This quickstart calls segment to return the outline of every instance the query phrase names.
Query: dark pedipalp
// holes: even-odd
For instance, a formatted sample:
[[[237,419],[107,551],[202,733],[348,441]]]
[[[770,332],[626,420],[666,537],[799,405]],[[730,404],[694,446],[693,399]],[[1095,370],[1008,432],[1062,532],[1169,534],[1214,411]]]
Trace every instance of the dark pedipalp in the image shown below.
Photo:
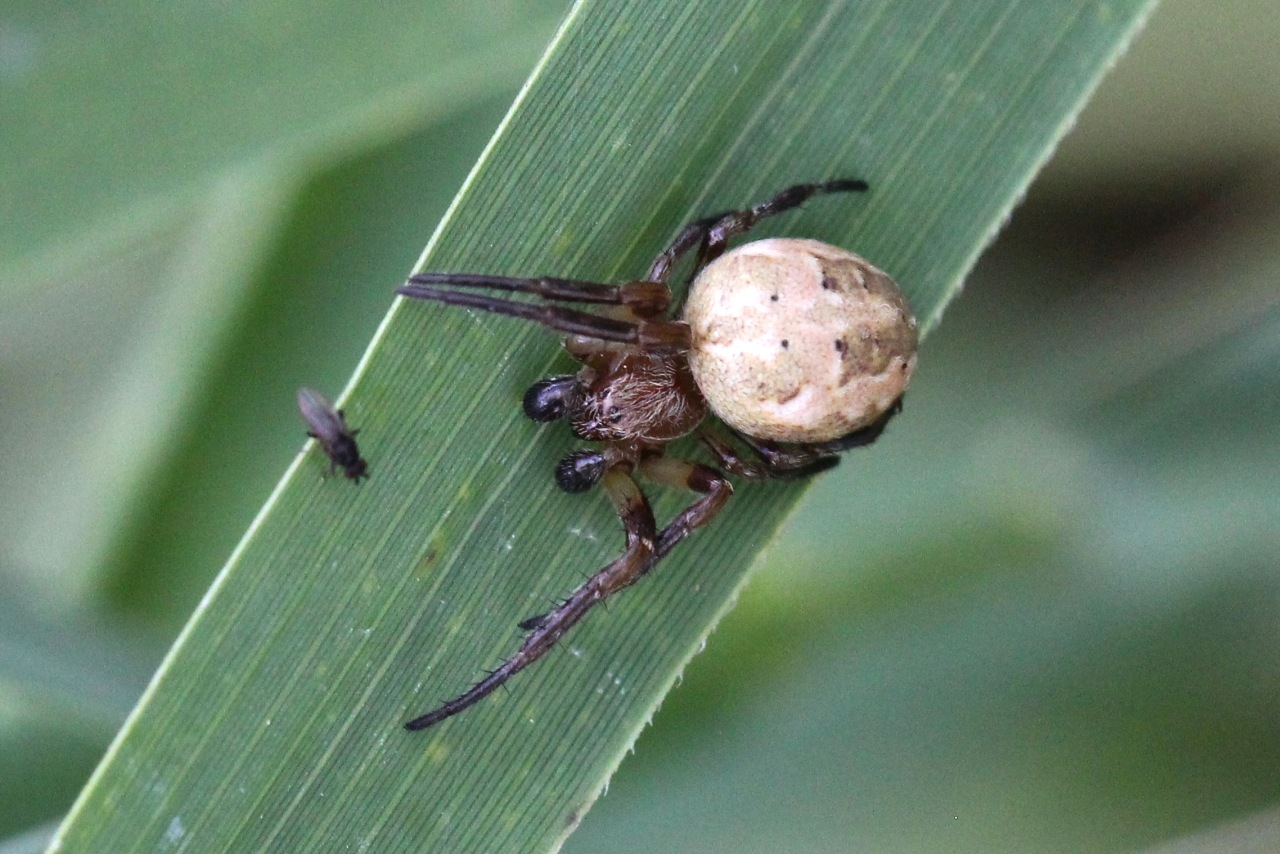
[[[537,422],[551,422],[563,418],[577,397],[578,378],[574,375],[561,375],[541,380],[530,386],[523,397],[522,406],[525,415],[530,419]]]
[[[557,486],[562,490],[569,493],[578,493],[587,491],[601,479],[609,463],[607,455],[598,451],[584,449],[569,453],[557,464],[554,475]]]

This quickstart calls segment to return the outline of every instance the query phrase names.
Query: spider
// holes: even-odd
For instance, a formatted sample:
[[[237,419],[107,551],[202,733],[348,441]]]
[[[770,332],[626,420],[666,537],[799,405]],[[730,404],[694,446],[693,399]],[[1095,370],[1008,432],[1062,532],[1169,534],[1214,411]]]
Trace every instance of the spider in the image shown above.
[[[533,384],[523,397],[524,414],[536,422],[567,421],[575,437],[601,446],[569,452],[554,469],[559,488],[575,494],[601,483],[625,530],[625,550],[551,610],[518,623],[527,634],[518,650],[467,691],[405,724],[408,730],[425,729],[472,706],[540,658],[595,605],[642,578],[694,530],[711,522],[734,492],[725,472],[748,478],[796,478],[836,466],[842,451],[874,442],[897,412],[916,361],[917,324],[902,294],[890,277],[851,252],[809,239],[764,239],[728,251],[728,241],[767,217],[795,208],[817,194],[865,191],[869,185],[858,179],[794,185],[756,206],[688,223],[654,260],[645,279],[618,285],[552,278],[516,278],[474,274],[422,273],[397,290],[400,295],[527,319],[565,335],[564,347],[581,365],[577,373],[549,377]],[[699,497],[660,530],[636,474],[657,483],[690,490]],[[695,432],[719,467],[666,456],[670,442]],[[685,306],[674,305],[668,282],[675,264],[695,252]],[[473,292],[477,288],[535,296],[545,303],[512,300]],[[736,443],[711,432],[706,425],[714,413]],[[599,314],[546,303],[575,303],[601,306]]]

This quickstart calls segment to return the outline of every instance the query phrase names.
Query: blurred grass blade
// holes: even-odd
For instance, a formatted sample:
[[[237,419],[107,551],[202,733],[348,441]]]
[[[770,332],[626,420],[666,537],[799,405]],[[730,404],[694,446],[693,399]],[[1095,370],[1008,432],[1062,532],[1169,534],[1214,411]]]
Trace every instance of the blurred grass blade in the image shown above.
[[[320,476],[327,463],[314,449],[292,467],[200,608],[61,831],[62,850],[370,850],[545,851],[574,828],[681,669],[727,605],[803,485],[746,485],[713,528],[697,535],[650,578],[580,625],[548,659],[466,714],[419,735],[402,732],[400,724],[463,688],[519,644],[517,621],[543,609],[620,548],[619,526],[601,497],[557,494],[548,474],[573,441],[561,427],[536,428],[519,413],[519,397],[529,382],[568,365],[552,336],[509,320],[433,306],[400,304],[379,332],[343,404],[370,463],[371,480],[359,487]],[[865,198],[822,198],[760,230],[810,236],[850,247],[892,272],[930,326],[1151,3],[1147,2],[814,2],[580,2],[430,243],[423,265],[432,269],[563,275],[606,281],[636,276],[682,222],[755,201],[793,182],[840,176],[864,177],[873,188]],[[655,509],[665,518],[689,497],[661,492]]]
[[[458,0],[439,0],[356,6],[346,0],[318,0],[302,11],[287,4],[8,4],[0,28],[0,185],[6,194],[0,221],[0,387],[7,444],[0,460],[0,541],[5,543],[5,578],[64,608],[88,603],[114,557],[149,536],[154,507],[182,505],[181,493],[200,494],[172,516],[206,515],[210,490],[186,483],[161,497],[193,432],[233,433],[218,413],[233,410],[253,423],[264,420],[253,393],[290,369],[251,334],[280,294],[281,275],[258,277],[274,259],[313,173],[435,124],[442,127],[491,99],[507,106],[569,5],[567,0],[518,0],[498,14],[457,15]],[[275,464],[248,473],[243,504],[227,512],[233,531],[200,531],[216,558],[184,560],[204,589],[280,472]],[[306,294],[321,300],[332,286],[363,348],[386,305],[361,298],[391,281],[366,289],[312,282]],[[312,335],[310,348],[278,333],[269,338],[304,364],[323,362],[325,351],[343,353],[345,379],[353,357],[327,343],[343,334],[316,334],[308,319],[294,324]],[[247,338],[256,348],[250,362],[256,383],[237,381],[209,392],[230,351]],[[433,148],[436,176],[454,173],[448,141]],[[248,460],[243,441],[231,440],[229,457]],[[170,603],[169,586],[137,584]],[[320,268],[326,253],[312,250],[307,269]],[[369,239],[360,247],[375,254],[382,243]],[[461,177],[446,181],[451,199]]]

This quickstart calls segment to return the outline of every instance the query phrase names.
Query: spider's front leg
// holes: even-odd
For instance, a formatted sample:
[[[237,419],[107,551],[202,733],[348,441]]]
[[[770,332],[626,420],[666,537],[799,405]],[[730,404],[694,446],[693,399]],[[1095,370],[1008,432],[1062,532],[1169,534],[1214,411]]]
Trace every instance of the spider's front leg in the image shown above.
[[[593,575],[552,611],[521,621],[520,627],[529,631],[519,650],[486,677],[463,694],[405,725],[410,730],[424,729],[474,705],[543,655],[595,605],[640,579],[693,530],[709,522],[732,496],[732,487],[722,474],[709,466],[655,456],[640,461],[641,470],[656,481],[693,490],[702,495],[659,533],[648,501],[628,472],[629,464],[613,465],[605,471],[601,480],[623,523],[627,544],[624,554]]]
[[[708,523],[717,515],[733,494],[732,486],[722,473],[707,465],[665,457],[653,457],[641,461],[641,470],[647,477],[670,486],[685,488],[701,494],[700,498],[675,517],[659,534],[656,543],[654,564],[668,553],[682,540],[696,529]]]
[[[684,324],[660,319],[670,302],[670,291],[663,282],[641,281],[612,285],[553,278],[525,279],[475,274],[422,273],[411,277],[407,284],[397,289],[398,295],[524,319],[568,335],[635,346],[654,352],[683,352],[689,348],[688,328]],[[610,314],[598,314],[582,310],[495,297],[474,290],[488,288],[512,293],[529,294],[551,303],[572,302],[609,306]]]
[[[417,730],[426,728],[466,709],[490,694],[513,676],[539,659],[596,604],[641,577],[661,555],[655,553],[656,525],[648,500],[628,472],[629,466],[621,463],[604,471],[601,481],[623,524],[626,536],[626,549],[621,556],[593,575],[556,608],[546,614],[523,621],[521,627],[530,630],[518,651],[466,692],[406,724],[406,729]]]

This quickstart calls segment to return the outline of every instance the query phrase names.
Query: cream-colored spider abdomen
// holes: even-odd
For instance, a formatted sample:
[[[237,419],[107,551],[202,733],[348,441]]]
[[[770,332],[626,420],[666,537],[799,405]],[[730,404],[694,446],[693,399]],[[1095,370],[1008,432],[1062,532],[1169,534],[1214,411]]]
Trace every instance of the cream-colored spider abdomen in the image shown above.
[[[766,239],[742,245],[710,263],[695,279],[682,315],[693,335],[688,359],[698,386],[714,413],[734,429],[752,437],[783,442],[807,443],[834,440],[874,422],[903,394],[915,366],[918,338],[917,322],[894,280],[855,254],[818,241],[801,239]]]

